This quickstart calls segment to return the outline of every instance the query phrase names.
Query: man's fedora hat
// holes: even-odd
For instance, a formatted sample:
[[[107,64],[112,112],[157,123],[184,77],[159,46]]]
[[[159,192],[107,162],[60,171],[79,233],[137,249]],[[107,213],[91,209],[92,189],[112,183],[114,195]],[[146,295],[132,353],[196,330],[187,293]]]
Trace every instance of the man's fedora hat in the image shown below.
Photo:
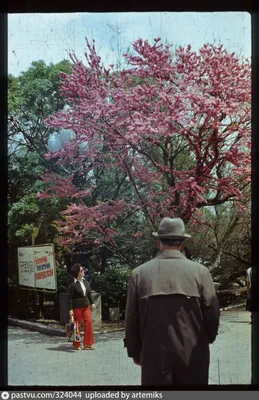
[[[183,220],[180,218],[170,218],[166,217],[164,218],[163,218],[159,226],[158,232],[152,232],[153,236],[160,238],[173,238],[180,239],[189,238],[192,236],[186,233],[185,232],[185,228]]]

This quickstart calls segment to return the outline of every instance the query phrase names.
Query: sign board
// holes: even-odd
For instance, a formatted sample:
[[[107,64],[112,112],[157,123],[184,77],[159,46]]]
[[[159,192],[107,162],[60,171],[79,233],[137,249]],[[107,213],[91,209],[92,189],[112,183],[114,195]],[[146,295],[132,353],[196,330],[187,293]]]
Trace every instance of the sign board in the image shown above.
[[[31,287],[37,289],[56,290],[56,270],[55,265],[54,246],[51,244],[47,245],[35,246],[24,247],[18,248],[18,258],[19,280],[19,284],[25,286]]]
[[[23,248],[18,248],[18,260],[19,280],[19,284],[21,285],[30,287],[34,288],[35,286],[35,277],[34,256],[34,252],[33,248],[25,247]]]

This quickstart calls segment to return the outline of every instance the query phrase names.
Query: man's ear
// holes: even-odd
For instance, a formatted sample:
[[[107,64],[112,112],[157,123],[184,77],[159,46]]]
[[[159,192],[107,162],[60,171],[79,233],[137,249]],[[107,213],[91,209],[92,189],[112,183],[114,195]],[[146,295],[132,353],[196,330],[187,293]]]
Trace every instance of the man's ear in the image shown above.
[[[159,250],[160,250],[161,246],[160,239],[158,238],[156,238],[156,245]]]
[[[180,251],[183,251],[185,247],[186,243],[186,241],[184,240],[181,245],[180,247]]]

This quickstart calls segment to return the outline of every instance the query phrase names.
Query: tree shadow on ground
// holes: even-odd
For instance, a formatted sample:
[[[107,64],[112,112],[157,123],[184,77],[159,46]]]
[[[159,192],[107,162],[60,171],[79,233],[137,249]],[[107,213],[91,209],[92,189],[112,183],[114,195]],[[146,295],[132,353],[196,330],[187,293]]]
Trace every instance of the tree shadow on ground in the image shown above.
[[[55,347],[48,348],[44,348],[47,350],[54,351],[66,352],[68,353],[72,353],[79,352],[73,348],[72,345],[72,344],[69,345],[63,344]]]
[[[95,343],[98,347],[98,344],[104,343],[108,341],[114,340],[116,341],[121,340],[121,345],[123,349],[124,345],[123,340],[124,336],[124,332],[120,332],[120,335],[118,332],[114,333],[113,331],[113,335],[110,333],[99,334],[95,336]],[[61,351],[75,352],[77,351],[73,349],[72,344],[71,342],[67,342],[67,344],[62,344],[58,346],[50,348],[46,348],[46,350]]]

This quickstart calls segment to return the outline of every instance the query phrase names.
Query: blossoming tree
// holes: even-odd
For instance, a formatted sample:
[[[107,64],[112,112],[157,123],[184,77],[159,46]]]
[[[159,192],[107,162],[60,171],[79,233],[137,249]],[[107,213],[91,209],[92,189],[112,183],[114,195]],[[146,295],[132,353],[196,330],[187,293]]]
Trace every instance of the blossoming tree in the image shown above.
[[[192,51],[190,45],[186,48],[179,47],[171,54],[169,45],[164,46],[159,39],[155,39],[153,44],[139,39],[133,43],[133,54],[124,54],[129,66],[121,71],[116,71],[113,66],[105,68],[96,52],[94,43],[87,42],[86,65],[72,53],[73,71],[70,75],[62,74],[62,92],[71,109],[51,115],[46,122],[54,128],[73,129],[77,136],[61,150],[53,153],[48,153],[47,157],[66,167],[69,175],[46,174],[43,178],[48,184],[46,191],[38,195],[43,198],[52,196],[70,198],[70,205],[63,213],[63,219],[59,221],[62,243],[65,247],[82,239],[101,246],[104,242],[115,248],[118,244],[117,240],[125,231],[126,220],[137,214],[149,230],[156,228],[161,216],[181,216],[185,222],[201,220],[203,206],[213,206],[230,201],[241,202],[243,189],[250,181],[251,91],[251,68],[249,60],[239,60],[235,54],[229,54],[222,46],[204,45],[197,53]],[[89,143],[83,152],[79,150],[85,142]],[[106,186],[106,195],[100,190]]]

